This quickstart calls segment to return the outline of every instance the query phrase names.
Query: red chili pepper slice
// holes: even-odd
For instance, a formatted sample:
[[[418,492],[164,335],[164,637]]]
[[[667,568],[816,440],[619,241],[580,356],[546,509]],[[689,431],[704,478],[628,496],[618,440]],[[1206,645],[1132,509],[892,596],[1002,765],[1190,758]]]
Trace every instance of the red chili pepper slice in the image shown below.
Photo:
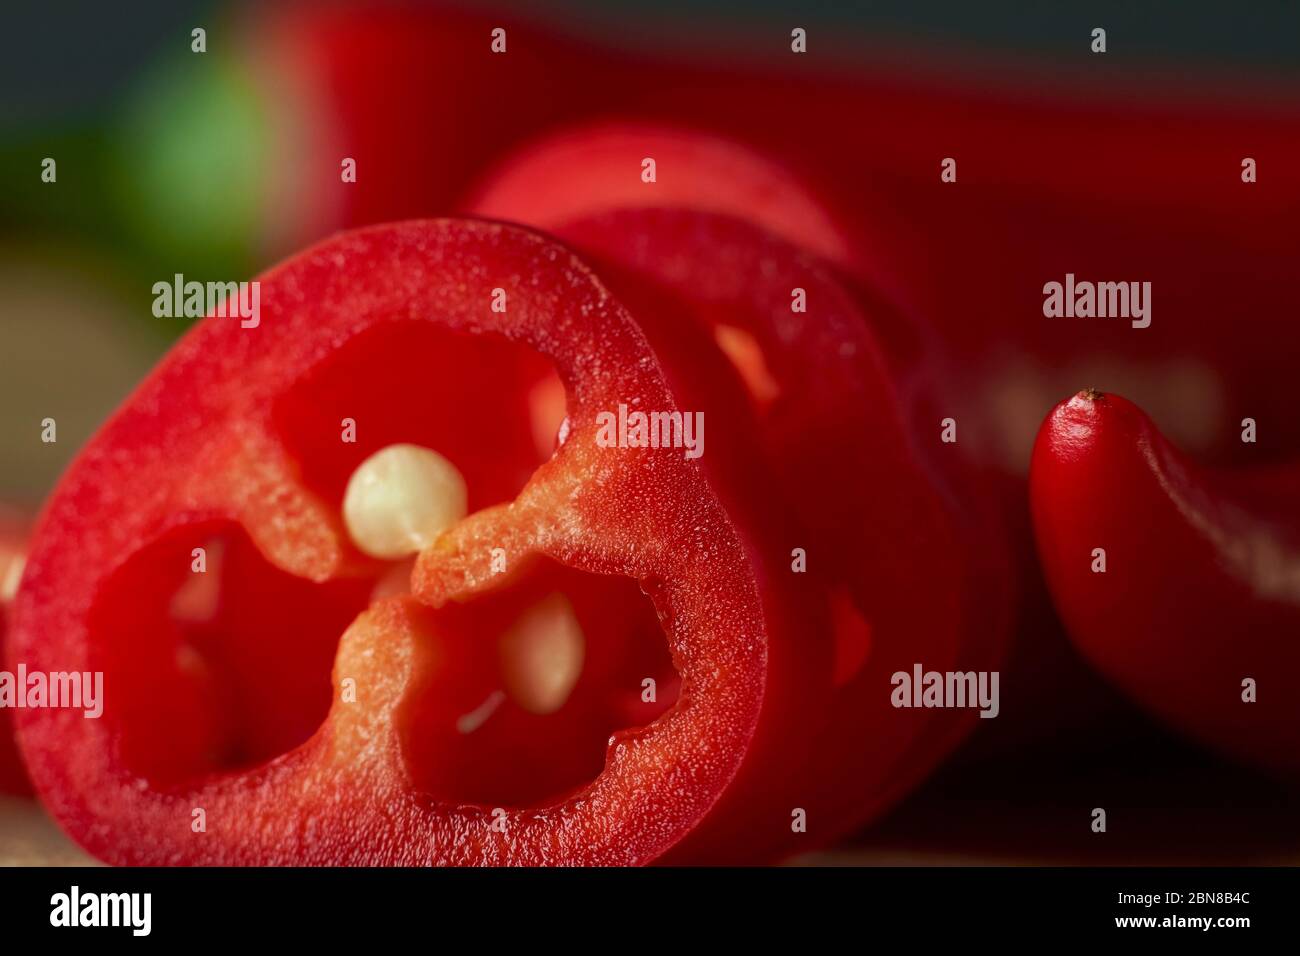
[[[767,468],[779,477],[781,501],[799,521],[790,544],[807,551],[806,600],[828,600],[836,610],[837,671],[832,723],[808,753],[803,801],[821,836],[838,836],[869,818],[921,780],[970,728],[969,713],[899,710],[890,706],[891,675],[920,663],[928,670],[998,669],[1005,646],[1010,597],[1005,543],[975,489],[981,482],[954,453],[943,466],[924,446],[940,449],[938,413],[932,430],[915,422],[932,384],[898,355],[890,368],[872,331],[887,327],[893,340],[924,338],[877,303],[866,304],[835,277],[829,266],[766,230],[797,239],[820,222],[811,242],[834,249],[833,219],[826,215],[791,217],[790,209],[821,207],[791,174],[761,163],[742,146],[659,126],[597,127],[533,146],[506,163],[472,208],[544,228],[573,245],[634,311],[671,374],[688,324],[705,333],[689,352],[720,348],[730,356],[751,398]],[[658,183],[644,185],[638,177],[641,155],[661,158]],[[946,582],[933,592],[919,593],[918,581]]]
[[[1300,711],[1291,678],[1300,666],[1300,511],[1296,506],[1300,474],[1293,465],[1225,471],[1203,469],[1172,446],[1140,408],[1117,395],[1086,391],[1056,405],[1039,432],[1030,473],[1031,502],[1040,555],[1055,603],[1079,648],[1102,673],[1159,718],[1223,752],[1293,773],[1300,765]]]
[[[749,764],[781,762],[763,751],[764,728],[813,726],[826,673],[819,650],[801,653],[759,594],[760,562],[699,467],[678,448],[598,448],[596,416],[625,402],[664,412],[680,410],[659,363],[635,323],[583,265],[554,243],[518,229],[482,223],[428,221],[365,229],[320,244],[263,276],[259,327],[211,316],[183,341],[84,450],[46,507],[15,604],[10,658],[42,671],[104,671],[104,717],[95,721],[67,708],[18,710],[18,734],[39,791],[56,819],[93,854],[116,864],[471,864],[632,863],[651,861],[700,825],[733,779],[762,792]],[[551,590],[547,576],[610,576],[627,617],[638,614],[623,585],[637,582],[651,598],[681,689],[675,700],[627,717],[651,658],[617,640],[590,653],[606,675],[631,661],[611,687],[579,691],[581,717],[557,722],[561,737],[599,709],[612,728],[591,780],[555,779],[565,792],[491,805],[474,797],[530,795],[499,761],[539,767],[548,745],[502,733],[478,767],[460,737],[497,719],[466,686],[485,677],[484,626],[511,616],[501,608]],[[371,451],[398,441],[441,449],[466,476],[471,514],[423,549],[411,580],[416,597],[367,598],[383,567],[354,548],[339,516],[346,478]],[[531,427],[520,412],[541,359],[551,362],[564,384],[568,414],[553,455],[537,467]],[[201,623],[184,632],[174,607],[190,569],[191,544],[215,533],[226,541],[229,599],[191,599]],[[358,443],[340,442],[340,415],[352,409]],[[487,462],[473,456],[470,443],[498,446]],[[584,584],[567,595],[581,620]]]
[[[676,206],[748,219],[833,263],[848,264],[857,258],[848,231],[832,214],[831,206],[785,166],[731,140],[698,131],[656,124],[603,122],[564,129],[511,153],[482,183],[466,206],[480,215],[523,222],[552,223],[576,219],[614,209]]]
[[[604,121],[571,126],[544,136],[510,153],[470,191],[464,208],[477,215],[533,224],[555,224],[618,209],[679,207],[745,219],[867,282],[877,295],[904,302],[912,292],[901,283],[886,236],[879,230],[856,229],[839,212],[841,206],[806,163],[795,164],[778,152],[756,150],[742,141],[687,127],[646,121],[624,122]],[[647,181],[646,160],[653,160],[653,181]]]

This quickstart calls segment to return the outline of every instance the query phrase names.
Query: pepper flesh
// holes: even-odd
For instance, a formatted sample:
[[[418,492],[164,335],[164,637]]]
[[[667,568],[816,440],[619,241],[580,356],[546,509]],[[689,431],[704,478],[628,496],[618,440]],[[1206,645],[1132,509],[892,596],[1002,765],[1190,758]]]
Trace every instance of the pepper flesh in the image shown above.
[[[1215,472],[1198,466],[1169,443],[1140,408],[1118,395],[1086,391],[1056,405],[1037,438],[1030,476],[1031,503],[1039,551],[1055,604],[1080,651],[1108,678],[1163,721],[1229,755],[1290,773],[1300,770],[1300,708],[1288,682],[1300,669],[1300,586],[1300,471],[1293,465]],[[1247,702],[1246,679],[1255,682],[1255,702]],[[1100,568],[1094,549],[1104,549],[1105,571]]]
[[[474,508],[419,556],[411,597],[379,600],[353,620],[338,645],[328,717],[307,742],[250,768],[146,782],[122,760],[114,671],[105,674],[105,718],[96,722],[59,708],[18,713],[19,738],[40,794],[56,819],[92,853],[110,862],[130,864],[449,864],[636,863],[654,859],[698,825],[753,752],[750,745],[766,700],[798,700],[815,713],[815,684],[793,694],[782,685],[812,679],[802,670],[774,674],[768,662],[777,637],[757,588],[755,567],[728,515],[696,466],[675,449],[604,449],[593,442],[597,412],[636,397],[649,408],[676,409],[664,374],[636,325],[585,267],[559,246],[522,230],[483,223],[430,220],[362,230],[322,243],[262,277],[263,322],[252,333],[212,316],[182,341],[84,450],[46,507],[16,603],[9,658],[43,670],[90,670],[105,659],[101,630],[128,599],[115,577],[130,556],[186,523],[233,520],[274,569],[320,586],[364,573],[369,564],[350,545],[337,512],[291,454],[313,442],[284,433],[283,396],[349,342],[378,329],[420,324],[524,343],[551,359],[567,388],[569,428],[557,450],[507,503]],[[611,737],[603,770],[589,786],[545,806],[496,808],[443,800],[412,787],[402,731],[417,696],[434,695],[457,668],[440,638],[438,607],[493,590],[492,550],[500,548],[516,563],[536,554],[587,572],[634,578],[652,596],[682,687],[676,704],[652,723]],[[493,289],[508,291],[508,312],[492,311]],[[357,703],[339,693],[346,678],[356,682]],[[300,408],[287,417],[299,429],[311,424]],[[201,808],[206,830],[191,828]]]

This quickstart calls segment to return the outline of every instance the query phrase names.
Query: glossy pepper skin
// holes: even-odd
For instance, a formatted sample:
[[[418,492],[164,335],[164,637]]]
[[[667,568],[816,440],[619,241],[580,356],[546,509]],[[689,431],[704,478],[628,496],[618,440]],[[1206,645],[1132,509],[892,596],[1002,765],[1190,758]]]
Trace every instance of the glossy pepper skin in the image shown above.
[[[1140,408],[1120,396],[1087,390],[1057,405],[1044,423],[1036,443],[1030,477],[1031,501],[1038,548],[1056,606],[1080,650],[1102,673],[1158,718],[1224,753],[1292,774],[1300,768],[1300,703],[1293,689],[1300,651],[1300,471],[1292,465],[1222,472],[1203,468],[1175,449]],[[1255,681],[1255,702],[1244,701],[1246,680]],[[1105,550],[1105,573],[1095,571],[1098,548]]]
[[[759,594],[760,565],[700,468],[677,449],[612,449],[596,446],[596,414],[635,396],[649,408],[677,409],[662,367],[636,325],[594,276],[566,250],[530,232],[492,224],[444,220],[376,227],[326,241],[264,275],[259,328],[211,316],[180,343],[83,451],[46,506],[15,605],[9,658],[42,670],[105,670],[105,713],[97,722],[63,708],[19,711],[18,734],[40,796],[61,825],[100,859],[119,864],[627,864],[651,861],[709,820],[711,809],[733,780],[763,791],[749,764],[781,765],[763,728],[812,726],[830,664],[775,627],[777,615]],[[681,687],[676,704],[643,727],[628,719],[609,740],[603,767],[591,783],[535,805],[490,807],[462,799],[418,757],[453,733],[443,711],[469,666],[456,615],[503,584],[491,565],[494,547],[509,555],[512,568],[532,558],[639,584],[654,602]],[[552,362],[567,391],[567,419],[557,448],[516,493],[503,486],[471,495],[471,514],[418,556],[409,596],[366,601],[376,569],[349,544],[337,513],[342,479],[367,450],[339,443],[338,401],[355,402],[357,433],[373,444],[405,439],[448,448],[472,489],[503,473],[529,473],[526,424],[480,419],[482,405],[511,398],[523,367],[497,366],[473,401],[454,401],[479,347],[519,343]],[[193,530],[233,525],[235,545],[267,565],[235,594],[242,616],[224,645],[201,656],[168,624],[166,580],[186,577]],[[313,683],[307,663],[333,659],[332,680]],[[495,438],[499,454],[479,463],[465,449]],[[289,725],[314,709],[326,714],[317,729]],[[493,289],[504,287],[508,311],[492,312]],[[351,703],[339,691],[355,681]]]
[[[840,234],[829,211],[794,174],[760,159],[740,144],[669,127],[602,124],[531,145],[502,165],[471,203],[472,210],[538,226],[573,245],[632,307],[661,353],[684,339],[684,324],[704,333],[699,349],[726,351],[748,392],[757,422],[763,467],[778,477],[782,508],[798,518],[790,543],[806,549],[805,600],[828,600],[835,609],[836,672],[832,723],[805,751],[803,802],[815,838],[831,840],[862,824],[918,783],[971,727],[970,712],[897,710],[890,705],[891,676],[918,663],[937,670],[998,670],[1005,654],[1012,589],[1006,547],[980,476],[954,447],[939,443],[938,417],[924,421],[938,399],[924,366],[938,359],[932,352],[887,356],[876,331],[924,342],[924,325],[905,322],[887,306],[844,285],[834,268],[795,243],[835,255]],[[657,158],[660,181],[645,185],[637,175],[642,154]],[[791,308],[794,289],[803,290],[805,310]]]

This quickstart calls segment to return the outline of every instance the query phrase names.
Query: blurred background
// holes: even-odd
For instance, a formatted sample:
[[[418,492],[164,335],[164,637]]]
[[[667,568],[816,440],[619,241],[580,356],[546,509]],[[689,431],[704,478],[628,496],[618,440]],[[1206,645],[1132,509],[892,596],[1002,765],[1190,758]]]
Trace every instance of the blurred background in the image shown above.
[[[481,4],[142,2],[130,4],[10,3],[0,18],[0,506],[16,524],[29,520],[79,447],[182,332],[188,320],[153,317],[151,285],[179,273],[198,281],[248,279],[288,254],[343,227],[454,212],[475,182],[513,147],[557,126],[615,115],[686,121],[773,149],[826,186],[848,218],[871,223],[882,249],[881,275],[902,277],[903,298],[942,326],[962,368],[998,368],[999,391],[977,398],[996,426],[981,453],[1011,475],[1022,474],[1031,435],[1050,403],[1088,383],[1121,390],[1143,402],[1182,445],[1212,461],[1232,461],[1224,423],[1261,409],[1275,414],[1265,457],[1288,458],[1300,450],[1300,419],[1284,389],[1300,351],[1292,336],[1300,184],[1300,5],[1273,0],[1248,5],[1108,2],[1081,4],[922,2],[823,3],[715,2]],[[1030,655],[1026,667],[1044,667],[1043,694],[1067,698],[1066,719],[1029,734],[1013,712],[982,733],[923,790],[852,845],[813,862],[1298,862],[1295,789],[1198,751],[1146,720],[1068,658],[1043,664]],[[1048,332],[1011,330],[1028,274],[1031,290],[1075,267],[1105,276],[1153,278],[1159,291],[1153,335],[1137,346],[1105,329],[1073,329],[1068,348]],[[71,858],[31,808],[14,803],[0,819],[0,850]],[[960,156],[962,182],[979,182],[953,204],[928,199],[940,156]],[[1071,822],[1083,801],[1125,821],[1123,839],[1100,842]],[[1259,189],[1243,199],[1237,183],[1241,155],[1262,155]],[[508,28],[508,62],[489,61],[487,29]],[[807,29],[810,55],[791,57],[789,30]],[[340,183],[339,159],[357,158],[358,183]],[[1105,58],[1089,52],[1095,26],[1108,32]],[[57,443],[40,441],[42,419],[57,420]],[[44,158],[56,159],[56,182],[41,182]],[[1223,168],[1223,186],[1204,186],[1210,168]],[[192,30],[202,27],[207,51],[194,53]]]

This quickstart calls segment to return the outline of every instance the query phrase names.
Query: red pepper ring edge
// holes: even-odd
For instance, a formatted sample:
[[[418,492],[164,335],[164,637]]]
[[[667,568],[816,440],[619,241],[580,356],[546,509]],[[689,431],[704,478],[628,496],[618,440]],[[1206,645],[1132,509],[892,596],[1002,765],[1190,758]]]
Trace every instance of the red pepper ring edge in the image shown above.
[[[670,646],[684,685],[678,705],[648,727],[612,737],[603,772],[586,790],[550,808],[508,811],[499,831],[483,808],[445,805],[407,790],[397,743],[333,705],[324,724],[306,744],[248,772],[219,775],[183,792],[152,790],[115,763],[110,724],[58,709],[18,711],[18,734],[39,791],[56,818],[91,852],[111,862],[232,864],[635,863],[654,858],[691,830],[734,777],[758,718],[765,685],[767,636],[756,581],[735,529],[697,465],[672,450],[598,451],[590,440],[597,406],[636,396],[648,407],[675,410],[663,370],[633,320],[571,252],[525,229],[481,222],[432,219],[364,229],[327,240],[263,275],[263,323],[251,332],[228,320],[209,316],[149,376],[79,456],[46,506],[16,603],[9,659],[39,670],[88,670],[92,655],[87,619],[100,588],[123,560],[179,522],[219,512],[243,525],[267,560],[285,571],[320,582],[340,572],[348,551],[337,518],[302,486],[256,413],[262,403],[356,333],[388,320],[424,320],[475,333],[496,332],[534,347],[554,363],[568,391],[572,434],[513,504],[472,515],[422,554],[413,584],[433,604],[482,585],[470,572],[488,557],[471,546],[484,534],[510,531],[502,518],[526,516],[533,525],[515,541],[580,569],[661,583],[658,610],[671,621]],[[416,645],[403,599],[372,606],[343,635],[335,663],[373,674],[379,715],[392,715],[411,676]],[[165,459],[191,463],[187,475],[204,471],[232,441],[260,471],[250,486],[236,469],[205,498],[191,481],[148,490],[138,480]],[[567,467],[597,464],[584,488],[560,522],[538,521]],[[582,504],[610,494],[640,496],[640,524],[629,523],[627,506],[606,521],[584,521]],[[220,370],[241,368],[241,400],[228,404]],[[494,314],[488,307],[494,285],[509,289],[511,311]],[[176,392],[193,402],[181,421],[163,411]],[[358,760],[345,777],[320,762],[329,754]],[[191,833],[192,808],[205,808],[207,833]]]

